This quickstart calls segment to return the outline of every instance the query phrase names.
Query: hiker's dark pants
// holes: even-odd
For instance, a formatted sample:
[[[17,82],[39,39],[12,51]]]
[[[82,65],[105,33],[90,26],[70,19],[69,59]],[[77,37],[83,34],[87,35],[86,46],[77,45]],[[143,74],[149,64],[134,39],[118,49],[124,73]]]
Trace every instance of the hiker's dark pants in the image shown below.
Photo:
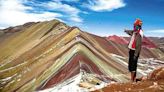
[[[128,68],[130,72],[136,72],[138,59],[138,55],[137,57],[134,56],[135,50],[131,50],[130,48],[129,53],[129,61]]]

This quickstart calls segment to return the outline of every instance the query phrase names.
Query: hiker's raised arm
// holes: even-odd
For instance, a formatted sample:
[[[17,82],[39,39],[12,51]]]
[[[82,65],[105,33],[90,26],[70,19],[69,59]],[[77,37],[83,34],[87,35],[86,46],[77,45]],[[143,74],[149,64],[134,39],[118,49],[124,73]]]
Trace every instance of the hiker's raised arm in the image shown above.
[[[132,36],[133,32],[133,30],[129,30],[125,29],[124,32],[131,36]]]

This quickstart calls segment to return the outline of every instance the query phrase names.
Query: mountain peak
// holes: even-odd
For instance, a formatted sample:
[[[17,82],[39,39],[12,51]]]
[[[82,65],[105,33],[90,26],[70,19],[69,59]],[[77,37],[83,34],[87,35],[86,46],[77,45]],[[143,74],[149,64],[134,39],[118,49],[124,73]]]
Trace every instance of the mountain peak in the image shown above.
[[[120,36],[114,35],[112,36],[108,36],[107,39],[120,44],[125,44],[123,45],[128,44],[128,41],[122,37]]]

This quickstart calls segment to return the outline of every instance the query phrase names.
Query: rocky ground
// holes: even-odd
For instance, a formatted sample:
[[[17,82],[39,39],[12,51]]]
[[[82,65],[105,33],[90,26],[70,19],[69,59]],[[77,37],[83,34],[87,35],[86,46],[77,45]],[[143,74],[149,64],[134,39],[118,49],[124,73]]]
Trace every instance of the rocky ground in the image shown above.
[[[159,68],[153,71],[151,74],[146,77],[144,77],[142,81],[136,82],[120,83],[112,83],[102,89],[101,89],[94,91],[91,92],[164,92],[164,67],[160,67],[162,68]]]

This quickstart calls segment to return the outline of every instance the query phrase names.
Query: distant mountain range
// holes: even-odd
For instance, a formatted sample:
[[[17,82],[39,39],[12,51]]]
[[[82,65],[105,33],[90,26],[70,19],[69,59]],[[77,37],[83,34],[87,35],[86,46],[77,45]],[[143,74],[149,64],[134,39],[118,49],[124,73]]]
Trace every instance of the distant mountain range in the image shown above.
[[[0,30],[0,92],[10,92],[15,91],[22,92],[26,91],[30,92],[38,90],[43,90],[48,88],[59,87],[57,86],[63,87],[64,85],[68,85],[74,82],[70,80],[76,76],[80,76],[79,83],[84,82],[90,80],[85,76],[90,76],[92,81],[88,81],[93,83],[93,79],[95,79],[94,84],[98,85],[102,83],[117,82],[128,82],[129,80],[127,67],[128,57],[128,50],[127,46],[129,37],[121,37],[116,35],[107,37],[102,37],[85,32],[76,27],[71,27],[57,20],[51,20],[53,21],[37,22],[32,22],[22,25],[14,27],[10,27],[6,29]],[[149,38],[145,37],[143,43],[142,51],[140,58],[143,59],[150,58],[154,58],[160,60],[164,60],[163,43],[163,38],[157,38],[153,37]],[[138,74],[142,76],[147,74],[146,70],[141,63]],[[154,69],[153,65],[150,70]],[[161,61],[156,61],[162,64]]]

